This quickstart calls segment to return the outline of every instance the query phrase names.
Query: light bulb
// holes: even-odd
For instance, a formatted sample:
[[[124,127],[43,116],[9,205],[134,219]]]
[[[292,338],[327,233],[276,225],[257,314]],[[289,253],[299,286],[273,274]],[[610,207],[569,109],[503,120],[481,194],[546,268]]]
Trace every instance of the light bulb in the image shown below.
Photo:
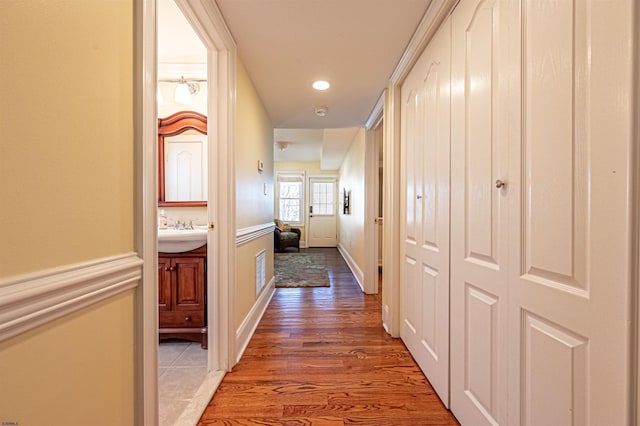
[[[313,82],[312,87],[317,90],[322,91],[326,90],[330,87],[330,83],[326,81],[322,80],[318,80],[318,81]]]
[[[181,104],[186,105],[190,105],[192,102],[190,91],[187,83],[183,79],[177,86],[175,90],[175,94],[174,98],[175,102]]]

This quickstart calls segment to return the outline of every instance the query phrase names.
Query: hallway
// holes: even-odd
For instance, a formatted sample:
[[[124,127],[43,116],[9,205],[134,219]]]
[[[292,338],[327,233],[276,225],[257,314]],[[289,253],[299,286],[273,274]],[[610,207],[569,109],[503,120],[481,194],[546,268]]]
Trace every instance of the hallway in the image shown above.
[[[456,419],[443,405],[401,341],[390,337],[381,327],[381,306],[378,297],[363,294],[348,267],[336,249],[306,249],[302,252],[324,252],[331,288],[309,288],[277,289],[275,294],[241,360],[225,378],[200,419],[199,425],[334,425],[355,424],[378,425],[457,425]]]

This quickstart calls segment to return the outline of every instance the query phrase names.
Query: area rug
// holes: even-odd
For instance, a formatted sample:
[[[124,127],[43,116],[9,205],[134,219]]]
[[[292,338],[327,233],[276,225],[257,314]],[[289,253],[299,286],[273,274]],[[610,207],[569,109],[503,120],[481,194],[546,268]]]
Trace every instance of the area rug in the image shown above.
[[[282,288],[315,287],[330,287],[327,270],[325,264],[324,254],[320,253],[275,253],[274,266],[276,288]]]

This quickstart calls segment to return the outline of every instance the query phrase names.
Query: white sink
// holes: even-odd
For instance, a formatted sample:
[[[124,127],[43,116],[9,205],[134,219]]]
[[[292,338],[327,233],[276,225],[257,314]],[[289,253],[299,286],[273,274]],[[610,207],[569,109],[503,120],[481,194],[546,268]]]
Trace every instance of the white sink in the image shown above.
[[[200,247],[206,244],[207,240],[207,229],[178,230],[174,229],[158,229],[158,251],[168,253],[176,253],[189,251]]]

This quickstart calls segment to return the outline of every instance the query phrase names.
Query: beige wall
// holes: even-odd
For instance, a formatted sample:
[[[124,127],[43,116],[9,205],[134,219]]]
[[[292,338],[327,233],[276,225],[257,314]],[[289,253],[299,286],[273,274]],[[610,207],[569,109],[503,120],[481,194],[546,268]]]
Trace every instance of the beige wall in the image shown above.
[[[236,316],[235,321],[237,330],[243,322],[255,304],[258,296],[256,293],[256,257],[262,250],[266,250],[266,279],[265,286],[274,277],[274,261],[273,236],[270,234],[260,238],[239,246],[237,252],[238,265],[243,265],[238,267],[236,277],[238,285],[236,296]]]
[[[243,228],[273,221],[273,128],[270,120],[241,61],[238,60],[237,84],[236,141],[235,151],[236,161],[236,227]],[[258,171],[257,164],[259,160],[263,161],[264,167],[263,172]],[[264,194],[264,183],[267,187],[267,195]]]
[[[341,166],[338,187],[341,212],[338,217],[339,242],[357,264],[360,269],[364,270],[364,235],[365,191],[365,130],[361,129],[357,134]],[[350,214],[342,214],[342,197],[344,188],[351,191],[350,206]]]
[[[324,170],[320,168],[320,161],[316,162],[274,162],[274,172],[282,171],[293,172],[304,172],[306,181],[304,187],[308,187],[308,178],[311,176],[327,175],[338,176],[339,172],[338,170]],[[295,226],[301,230],[301,241],[306,241],[306,231],[304,225],[297,225]],[[308,210],[308,198],[305,196],[303,211],[307,214]],[[275,211],[275,204],[276,200],[274,195],[274,213]]]
[[[133,349],[134,339],[132,326],[133,320],[134,290],[126,292],[54,321],[48,324],[0,343],[0,422],[16,422],[22,425],[133,425]]]
[[[0,213],[0,278],[13,275],[130,251],[133,247],[133,213],[132,30],[132,0],[110,1],[89,0],[80,2],[34,2],[0,1],[0,91],[2,98],[0,105],[0,183],[0,199],[4,201]]]
[[[0,279],[133,251],[133,2],[129,0],[68,2],[0,1],[0,135],[0,200]],[[21,425],[54,424],[133,425],[134,356],[133,343],[134,291],[129,291],[0,343],[0,421],[17,421]]]
[[[236,164],[236,226],[240,229],[273,222],[273,128],[270,120],[241,61],[237,62],[237,77],[236,144],[235,148]],[[237,255],[236,316],[236,329],[240,326],[254,305],[257,299],[255,288],[255,255],[265,249],[267,256],[267,270],[266,283],[273,278],[273,236],[270,234],[238,247]],[[263,171],[259,172],[257,166],[259,160],[264,163]],[[266,184],[267,194],[263,193]]]

